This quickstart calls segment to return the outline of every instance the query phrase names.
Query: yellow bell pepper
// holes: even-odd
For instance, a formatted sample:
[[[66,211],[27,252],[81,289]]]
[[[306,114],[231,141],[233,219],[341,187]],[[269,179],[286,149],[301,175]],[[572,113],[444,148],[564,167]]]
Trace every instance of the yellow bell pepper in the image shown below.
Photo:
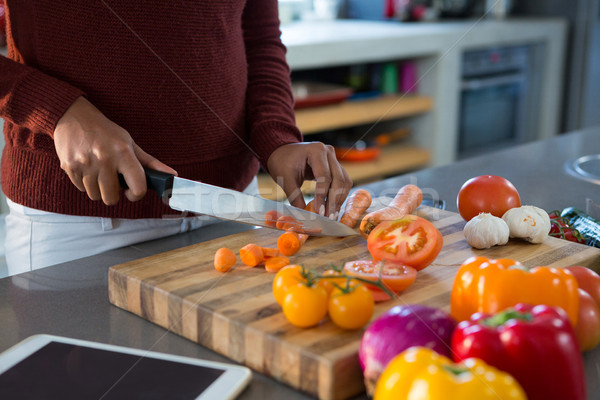
[[[476,399],[481,400],[526,400],[526,395],[519,383],[510,375],[488,365],[480,359],[470,358],[458,364],[454,364],[450,359],[424,347],[411,347],[391,360],[377,382],[374,395],[374,400],[454,400]]]

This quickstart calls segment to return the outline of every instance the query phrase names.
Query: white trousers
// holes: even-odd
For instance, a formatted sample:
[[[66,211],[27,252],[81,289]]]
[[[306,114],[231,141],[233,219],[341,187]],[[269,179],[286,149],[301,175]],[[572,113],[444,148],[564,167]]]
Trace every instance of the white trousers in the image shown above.
[[[189,231],[218,222],[218,219],[205,216],[158,219],[121,219],[65,215],[38,210],[23,206],[7,200],[10,210],[6,218],[6,230],[5,249],[9,276],[101,253],[113,249]],[[244,191],[249,194],[258,195],[258,186],[256,176]]]

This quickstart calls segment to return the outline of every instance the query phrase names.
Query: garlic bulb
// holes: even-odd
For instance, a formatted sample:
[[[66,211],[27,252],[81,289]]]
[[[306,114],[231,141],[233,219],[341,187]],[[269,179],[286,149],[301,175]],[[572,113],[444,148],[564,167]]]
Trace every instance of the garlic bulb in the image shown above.
[[[485,249],[497,245],[505,245],[509,239],[509,228],[504,220],[489,213],[481,213],[467,222],[464,229],[464,233],[467,243],[471,246],[478,249]]]
[[[510,237],[519,238],[529,241],[531,243],[541,243],[547,238],[551,228],[550,219],[546,211],[534,206],[523,206],[509,209],[502,217],[509,227],[510,233]]]

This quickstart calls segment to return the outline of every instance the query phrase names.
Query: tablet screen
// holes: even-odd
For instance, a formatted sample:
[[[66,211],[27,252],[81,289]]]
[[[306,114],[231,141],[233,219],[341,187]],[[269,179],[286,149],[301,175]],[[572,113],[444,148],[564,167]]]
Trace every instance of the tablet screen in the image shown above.
[[[176,362],[57,342],[50,342],[0,376],[0,393],[6,398],[43,400],[48,399],[108,400],[115,399],[177,399],[186,400],[195,399],[222,374],[224,370]]]

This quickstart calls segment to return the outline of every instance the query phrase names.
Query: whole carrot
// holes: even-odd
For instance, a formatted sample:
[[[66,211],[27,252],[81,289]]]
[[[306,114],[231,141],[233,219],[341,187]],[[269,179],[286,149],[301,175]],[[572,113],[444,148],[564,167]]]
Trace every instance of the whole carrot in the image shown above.
[[[358,189],[351,194],[348,198],[339,222],[340,222],[352,228],[355,226],[364,212],[371,204],[372,198],[370,193],[363,189]]]
[[[380,222],[402,218],[402,217],[415,211],[417,207],[421,204],[423,197],[421,189],[415,185],[410,184],[402,187],[400,189],[394,198],[387,207],[381,209],[370,213],[364,216],[360,225],[360,230],[363,237],[367,238],[369,234]]]
[[[236,256],[234,252],[228,248],[224,247],[218,249],[215,254],[214,259],[214,265],[215,269],[221,272],[226,272],[234,266],[236,262]]]

